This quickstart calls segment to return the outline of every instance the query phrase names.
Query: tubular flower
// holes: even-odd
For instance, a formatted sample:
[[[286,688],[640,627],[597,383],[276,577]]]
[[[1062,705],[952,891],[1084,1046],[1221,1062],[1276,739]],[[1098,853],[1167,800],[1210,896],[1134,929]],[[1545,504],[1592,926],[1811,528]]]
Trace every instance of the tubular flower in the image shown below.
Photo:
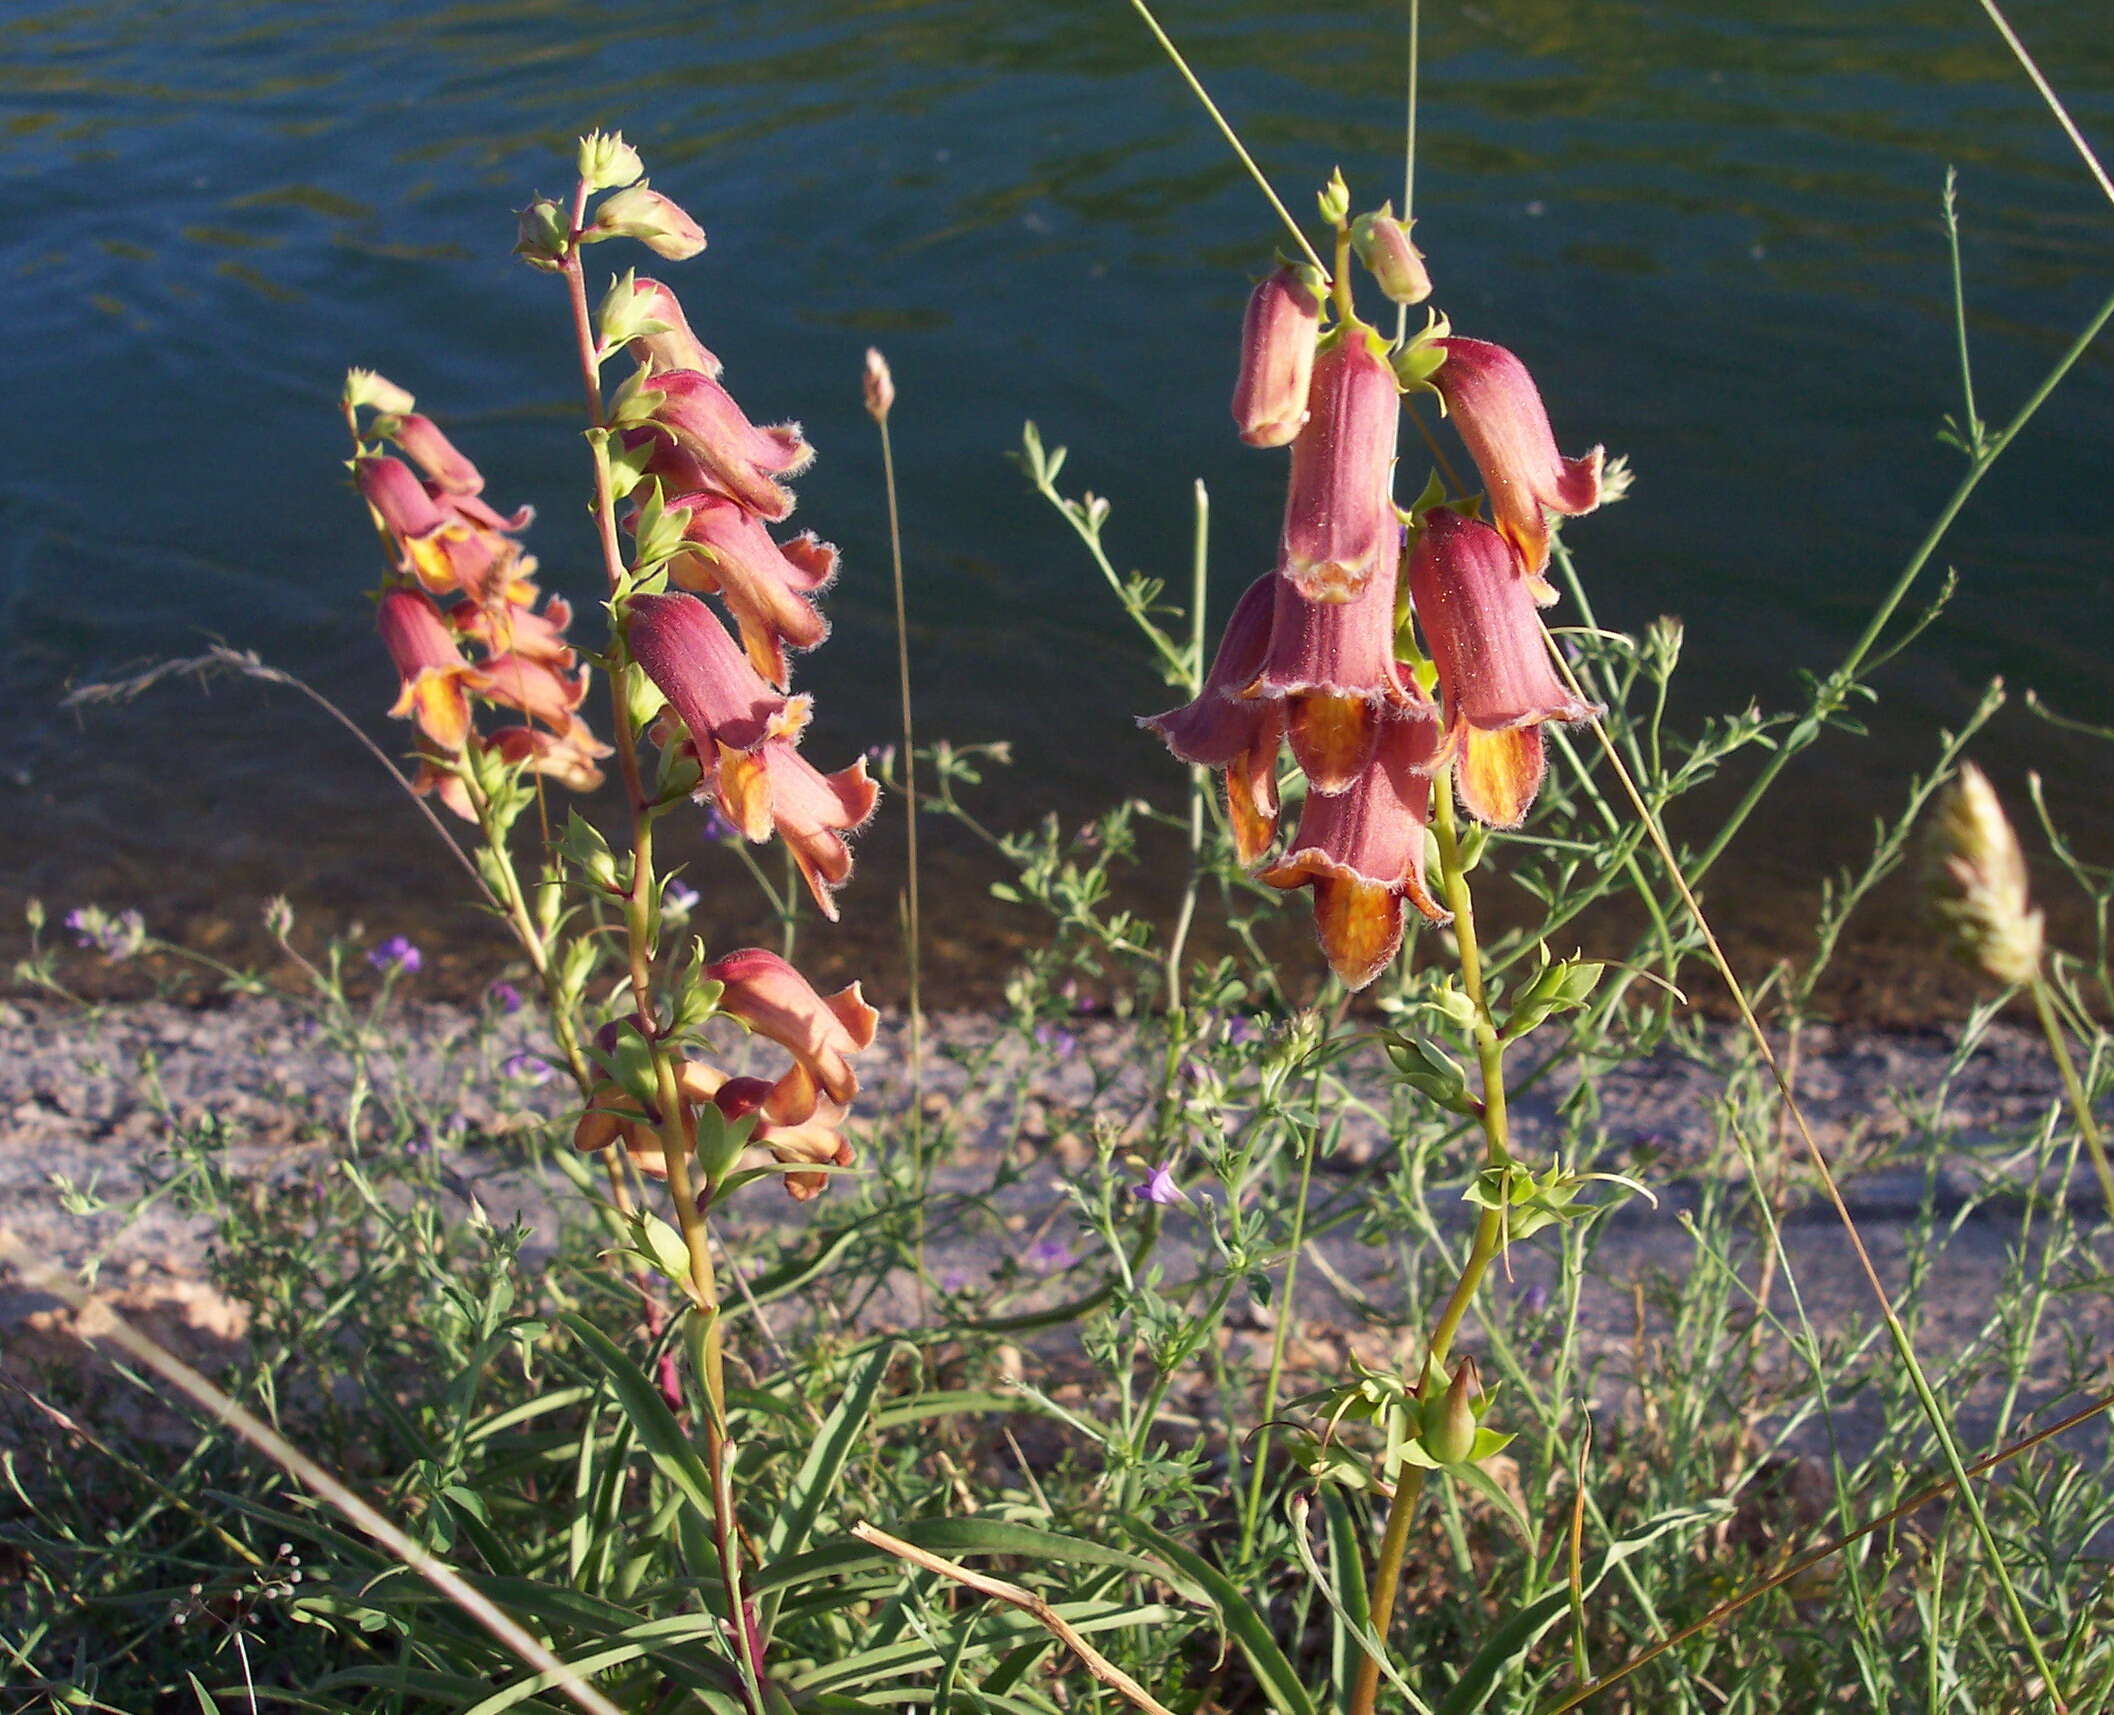
[[[520,653],[510,653],[487,658],[480,666],[480,690],[487,699],[516,710],[560,733],[576,723],[575,711],[586,697],[587,675],[571,676],[559,670],[550,660]]]
[[[474,463],[459,451],[431,419],[421,414],[412,413],[385,419],[376,426],[378,431],[394,442],[421,468],[427,479],[445,493],[453,495],[475,495],[481,493],[485,479]]]
[[[446,495],[419,481],[410,468],[394,457],[363,456],[353,461],[356,484],[397,548],[399,569],[414,577],[429,594],[444,597],[460,591],[480,601],[503,595],[515,574],[520,550],[505,532],[527,524],[526,510],[517,524],[501,518],[475,496]]]
[[[1285,700],[1286,737],[1311,789],[1328,795],[1344,791],[1370,760],[1383,721],[1424,700],[1402,676],[1394,656],[1396,574],[1391,564],[1371,574],[1359,592],[1346,601],[1310,601],[1283,571],[1274,578],[1272,620],[1268,648],[1250,693]]]
[[[1320,602],[1345,602],[1361,592],[1377,571],[1393,564],[1401,535],[1390,491],[1399,417],[1399,390],[1393,368],[1375,348],[1372,331],[1354,323],[1337,331],[1315,362],[1310,398],[1311,416],[1294,441],[1290,482],[1281,540],[1281,568],[1301,596]]]
[[[584,793],[598,789],[604,777],[595,762],[611,753],[611,747],[598,742],[585,723],[574,717],[564,728],[550,732],[521,724],[502,728],[490,736],[490,745],[509,764],[552,779],[571,790]]]
[[[394,718],[412,718],[426,738],[443,752],[452,755],[463,751],[471,730],[470,694],[483,688],[479,671],[462,656],[454,635],[437,605],[421,591],[401,588],[384,593],[377,610],[377,627],[400,678],[400,695],[388,713]]]
[[[796,1120],[781,1119],[777,1111],[777,1087],[760,1078],[732,1078],[720,1085],[712,1100],[729,1121],[755,1115],[751,1150],[745,1151],[737,1167],[759,1167],[765,1158],[781,1164],[850,1167],[856,1159],[851,1144],[840,1134],[849,1112],[842,1104],[826,1101],[817,1104],[806,1117]],[[809,1201],[827,1188],[827,1173],[794,1171],[780,1175],[787,1193],[797,1201]]]
[[[625,348],[644,371],[692,371],[714,380],[723,372],[720,360],[696,338],[674,293],[665,284],[647,277],[631,280],[632,300],[628,308],[629,315],[661,324],[660,330],[637,334]],[[613,291],[624,289],[621,282]]]
[[[464,635],[476,641],[491,655],[514,654],[561,669],[572,668],[577,654],[564,638],[573,616],[569,601],[560,596],[552,596],[540,613],[513,600],[494,608],[466,606],[458,611],[457,621]]]
[[[1519,826],[1538,792],[1545,766],[1541,725],[1584,721],[1600,711],[1565,687],[1554,668],[1534,602],[1508,542],[1490,527],[1440,507],[1427,512],[1407,572],[1413,604],[1437,669],[1450,735],[1459,748],[1456,778],[1464,806],[1481,820],[1498,827]]]
[[[628,636],[634,657],[666,698],[696,750],[703,773],[699,793],[716,798],[723,813],[752,843],[768,839],[774,828],[786,840],[818,906],[833,921],[837,914],[831,894],[850,874],[853,859],[842,835],[864,824],[878,797],[863,760],[826,777],[798,754],[797,741],[807,719],[807,698],[785,698],[767,685],[704,603],[687,594],[635,596],[629,605]]]
[[[1239,861],[1246,866],[1259,862],[1275,837],[1278,812],[1277,754],[1285,732],[1282,701],[1248,695],[1264,666],[1271,639],[1276,577],[1267,575],[1253,583],[1236,604],[1198,696],[1189,704],[1156,716],[1140,717],[1140,724],[1159,735],[1179,761],[1224,771],[1229,820]]]
[[[774,479],[799,473],[812,461],[813,453],[795,424],[756,428],[720,383],[699,371],[654,371],[640,385],[663,396],[651,412],[651,427],[674,456],[648,467],[662,475],[669,490],[706,486],[725,494],[761,518],[775,522],[790,516],[794,497]],[[704,480],[680,485],[666,479],[696,470]]]
[[[765,949],[740,950],[704,968],[703,976],[724,985],[718,1009],[792,1053],[797,1064],[777,1085],[782,1119],[806,1119],[822,1095],[839,1104],[849,1104],[860,1087],[849,1057],[872,1046],[878,1017],[855,983],[825,999],[785,960]]]
[[[1425,829],[1430,813],[1432,774],[1444,757],[1439,722],[1434,714],[1418,712],[1384,723],[1369,765],[1343,794],[1308,794],[1294,840],[1283,859],[1263,871],[1260,879],[1283,890],[1311,886],[1318,939],[1329,964],[1346,987],[1355,991],[1367,986],[1396,955],[1404,932],[1404,900],[1433,922],[1447,922],[1449,914],[1432,899],[1425,885]]]
[[[719,595],[737,624],[749,661],[766,680],[783,690],[789,678],[787,650],[811,650],[827,638],[829,626],[807,597],[825,588],[836,575],[837,551],[808,532],[785,544],[775,542],[758,518],[736,502],[714,493],[677,496],[668,506],[688,513],[684,534],[688,547],[670,562],[670,580],[680,588]]]
[[[1242,440],[1252,447],[1275,447],[1290,444],[1307,420],[1310,383],[1314,367],[1323,294],[1319,277],[1313,268],[1287,264],[1256,287],[1249,300],[1242,328],[1240,362],[1231,409]]]
[[[1544,578],[1549,556],[1548,511],[1571,517],[1591,511],[1600,504],[1603,448],[1596,446],[1577,459],[1560,456],[1543,403],[1525,366],[1509,350],[1483,341],[1449,337],[1436,341],[1446,360],[1431,378],[1485,482],[1496,527],[1518,552],[1536,602],[1547,606],[1557,598]]]

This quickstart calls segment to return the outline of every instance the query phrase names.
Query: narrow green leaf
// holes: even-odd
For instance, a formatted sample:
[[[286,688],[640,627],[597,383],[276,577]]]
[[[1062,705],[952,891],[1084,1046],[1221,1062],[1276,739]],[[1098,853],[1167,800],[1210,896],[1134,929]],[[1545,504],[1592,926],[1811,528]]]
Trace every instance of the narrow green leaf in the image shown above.
[[[1125,1521],[1133,1537],[1160,1555],[1204,1590],[1225,1628],[1240,1647],[1277,1715],[1317,1715],[1312,1699],[1272,1635],[1265,1617],[1223,1573],[1190,1549],[1134,1518]]]
[[[803,1549],[823,1505],[838,1486],[838,1480],[864,1430],[896,1348],[884,1345],[869,1355],[855,1371],[841,1398],[823,1423],[787,1493],[758,1558],[775,1562]],[[771,1628],[766,1616],[765,1632]]]
[[[598,1328],[576,1313],[567,1312],[559,1319],[600,1364],[648,1455],[704,1519],[712,1518],[711,1482],[703,1460],[682,1431],[676,1419],[650,1378]]]
[[[1472,1715],[1481,1708],[1502,1674],[1525,1655],[1556,1620],[1569,1609],[1573,1594],[1566,1584],[1534,1600],[1493,1632],[1434,1711],[1434,1715]],[[1610,1571],[1666,1534],[1713,1522],[1729,1511],[1729,1503],[1717,1502],[1665,1512],[1648,1521],[1639,1531],[1609,1546],[1583,1578],[1582,1594],[1591,1594]]]

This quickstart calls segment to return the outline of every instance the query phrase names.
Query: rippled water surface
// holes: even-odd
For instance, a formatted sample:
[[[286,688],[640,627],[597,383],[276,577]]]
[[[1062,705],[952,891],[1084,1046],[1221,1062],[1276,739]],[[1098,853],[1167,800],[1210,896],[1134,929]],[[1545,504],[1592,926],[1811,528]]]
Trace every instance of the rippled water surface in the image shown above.
[[[1218,604],[1268,563],[1282,460],[1238,447],[1224,409],[1242,296],[1276,240],[1267,211],[1123,5],[1068,3],[373,3],[14,3],[0,23],[0,270],[10,384],[0,426],[1,886],[150,906],[173,931],[203,930],[277,884],[323,910],[429,922],[453,886],[361,755],[290,695],[166,689],[124,713],[60,714],[60,688],[219,636],[310,677],[389,742],[390,681],[368,627],[374,548],[343,485],[339,374],[365,363],[411,386],[488,471],[496,497],[542,507],[533,540],[555,588],[592,593],[560,293],[508,259],[515,205],[565,184],[574,132],[620,126],[712,234],[712,250],[677,275],[693,318],[757,416],[801,418],[823,457],[802,486],[801,519],[845,548],[835,641],[803,675],[821,703],[812,749],[828,765],[888,735],[893,678],[877,451],[857,398],[860,354],[878,341],[895,364],[922,721],[935,736],[1015,739],[1020,766],[992,792],[998,821],[1180,785],[1128,718],[1162,697],[1068,536],[1004,458],[1026,417],[1075,450],[1065,478],[1111,496],[1121,559],[1171,575],[1186,566],[1190,479],[1210,484]],[[2114,283],[2114,222],[2014,65],[1966,0],[1434,4],[1427,16],[1419,229],[1457,328],[1513,346],[1536,368],[1567,449],[1601,440],[1639,472],[1632,499],[1571,529],[1605,624],[1687,621],[1690,714],[1791,695],[1796,670],[1836,659],[1956,481],[1958,457],[1933,441],[1959,390],[1938,192],[1956,165],[1983,412],[2006,417]],[[1917,651],[1883,675],[1871,746],[1833,741],[1748,844],[1740,870],[1758,899],[1856,848],[1863,828],[1992,672],[2104,721],[2114,629],[2114,353],[2103,343],[1977,497],[1942,553],[1961,589]],[[1207,80],[1296,203],[1338,162],[1369,201],[1399,186],[1401,11],[1217,1],[1166,9]],[[2102,0],[2042,0],[2017,16],[2090,133],[2114,141],[2114,44]],[[2062,806],[2105,835],[2103,757],[2008,711],[1989,745],[2002,771],[2048,770]],[[877,836],[853,907],[892,924],[889,840]],[[947,934],[958,962],[1009,930],[967,906]],[[943,876],[974,869],[941,840]]]

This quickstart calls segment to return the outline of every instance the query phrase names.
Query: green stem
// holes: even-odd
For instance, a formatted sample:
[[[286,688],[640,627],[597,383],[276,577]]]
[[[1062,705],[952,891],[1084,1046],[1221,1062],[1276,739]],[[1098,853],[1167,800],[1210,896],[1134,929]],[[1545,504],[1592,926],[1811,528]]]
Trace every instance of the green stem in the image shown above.
[[[1297,245],[1318,271],[1324,266],[1312,246],[1238,136],[1189,66],[1186,60],[1143,0],[1130,1],[1195,97],[1203,107],[1282,222]]]
[[[2076,1068],[2056,1013],[2046,977],[2036,976],[2030,984],[2036,1010],[2059,1070],[2081,1136],[2098,1178],[2110,1220],[2114,1220],[2114,1169],[2110,1169],[2106,1146],[2088,1095]]]
[[[1249,1473],[1249,1488],[1242,1526],[1241,1557],[1244,1561],[1252,1546],[1260,1515],[1272,1420],[1277,1410],[1288,1338],[1293,1318],[1299,1261],[1305,1242],[1305,1223],[1313,1169],[1323,1127],[1321,1108],[1322,1082],[1327,1057],[1328,1015],[1324,1012],[1321,1036],[1314,1046],[1315,1063],[1311,1123],[1305,1128],[1289,1250],[1280,1294],[1261,1412]]]
[[[2114,317],[2114,296],[2110,295],[2004,428],[1988,439],[1835,674],[1827,681],[1812,707],[1773,750],[1754,781],[1687,874],[1690,885],[1699,882],[1724,851],[1791,759],[1811,743],[1828,721],[1839,695],[1853,680],[1984,476]]]
[[[1210,771],[1200,768],[1191,768],[1187,871],[1184,892],[1164,962],[1168,1011],[1173,1012],[1181,1007],[1183,958],[1198,902],[1201,878],[1200,860]],[[1194,482],[1195,514],[1192,563],[1190,670],[1186,688],[1192,698],[1200,694],[1204,673],[1208,552],[1209,498],[1205,483],[1200,478]]]
[[[615,745],[633,831],[630,885],[623,900],[627,958],[635,1025],[649,1049],[669,1189],[690,1262],[690,1289],[699,1323],[691,1349],[694,1369],[705,1395],[705,1458],[715,1497],[715,1539],[732,1636],[755,1711],[761,1710],[759,1645],[748,1625],[742,1597],[733,1521],[726,1507],[726,1406],[722,1356],[722,1329],[708,1230],[690,1172],[693,1145],[680,1089],[675,1054],[663,1036],[653,992],[655,882],[652,805],[644,788],[630,712],[633,673],[620,610],[609,673]],[[561,269],[567,285],[581,384],[590,427],[594,488],[592,508],[608,589],[615,599],[629,575],[619,542],[600,369],[579,244],[590,189],[584,180],[577,186],[571,212],[571,237]]]
[[[1441,892],[1453,915],[1463,987],[1475,1009],[1473,1031],[1482,1081],[1481,1122],[1485,1137],[1487,1166],[1502,1168],[1512,1162],[1503,1064],[1505,1045],[1489,1008],[1467,872],[1462,860],[1450,772],[1435,782],[1432,827],[1440,862]],[[1410,1527],[1424,1487],[1423,1468],[1413,1467],[1399,1473],[1370,1582],[1371,1634],[1384,1647],[1401,1585]],[[1463,1269],[1429,1336],[1420,1386],[1447,1357],[1492,1261],[1503,1251],[1505,1228],[1501,1210],[1487,1209],[1481,1214]],[[1381,1676],[1378,1656],[1362,1654],[1349,1703],[1351,1715],[1373,1715]]]

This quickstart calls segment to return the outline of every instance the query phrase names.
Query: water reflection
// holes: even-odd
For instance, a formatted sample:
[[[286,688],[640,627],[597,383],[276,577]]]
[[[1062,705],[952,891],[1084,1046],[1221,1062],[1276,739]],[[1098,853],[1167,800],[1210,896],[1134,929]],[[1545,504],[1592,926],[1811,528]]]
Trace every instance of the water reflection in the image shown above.
[[[463,4],[201,0],[166,10],[91,1],[14,9],[0,24],[0,264],[15,406],[0,424],[0,712],[11,724],[0,883],[49,891],[213,893],[210,862],[234,860],[374,912],[398,907],[370,860],[391,804],[328,732],[245,691],[77,722],[53,711],[59,687],[213,633],[263,651],[369,715],[388,695],[361,598],[374,572],[342,479],[336,378],[353,361],[403,378],[475,451],[501,493],[542,504],[535,542],[553,588],[592,593],[559,308],[546,284],[507,264],[511,206],[564,180],[567,139],[586,124],[622,125],[714,236],[684,295],[760,411],[802,418],[823,453],[800,517],[846,549],[817,753],[842,757],[874,737],[891,690],[876,452],[857,402],[860,352],[884,339],[899,379],[918,666],[929,732],[1020,740],[1023,765],[998,814],[1176,785],[1127,720],[1160,695],[1067,540],[1002,458],[1027,415],[1075,449],[1069,476],[1115,498],[1118,552],[1148,571],[1186,565],[1189,479],[1212,485],[1220,602],[1267,561],[1280,469],[1232,444],[1223,399],[1245,277],[1276,241],[1267,213],[1122,5],[955,3]],[[2002,48],[1968,9],[1921,0],[1865,5],[1500,0],[1429,19],[1419,209],[1447,307],[1531,359],[1567,440],[1603,439],[1640,469],[1636,498],[1573,533],[1606,621],[1681,612],[1700,673],[1686,713],[1790,694],[1792,668],[1839,654],[1957,474],[1931,435],[1957,394],[1937,191],[1957,164],[1984,411],[2009,410],[2114,277],[2114,226]],[[1837,746],[1809,783],[1825,810],[1786,811],[1805,854],[1840,857],[1991,670],[2105,716],[2104,453],[2114,421],[2114,365],[2097,353],[1947,544],[1963,590],[1920,653],[1888,674],[1872,747]],[[1395,4],[1309,9],[1223,0],[1169,7],[1169,22],[1289,193],[1342,165],[1375,198],[1398,181],[1402,43]],[[2089,132],[2114,133],[2114,49],[2099,0],[2037,6],[2029,31]],[[2013,720],[1997,739],[2070,784],[2073,813],[2099,812],[2084,749]]]

